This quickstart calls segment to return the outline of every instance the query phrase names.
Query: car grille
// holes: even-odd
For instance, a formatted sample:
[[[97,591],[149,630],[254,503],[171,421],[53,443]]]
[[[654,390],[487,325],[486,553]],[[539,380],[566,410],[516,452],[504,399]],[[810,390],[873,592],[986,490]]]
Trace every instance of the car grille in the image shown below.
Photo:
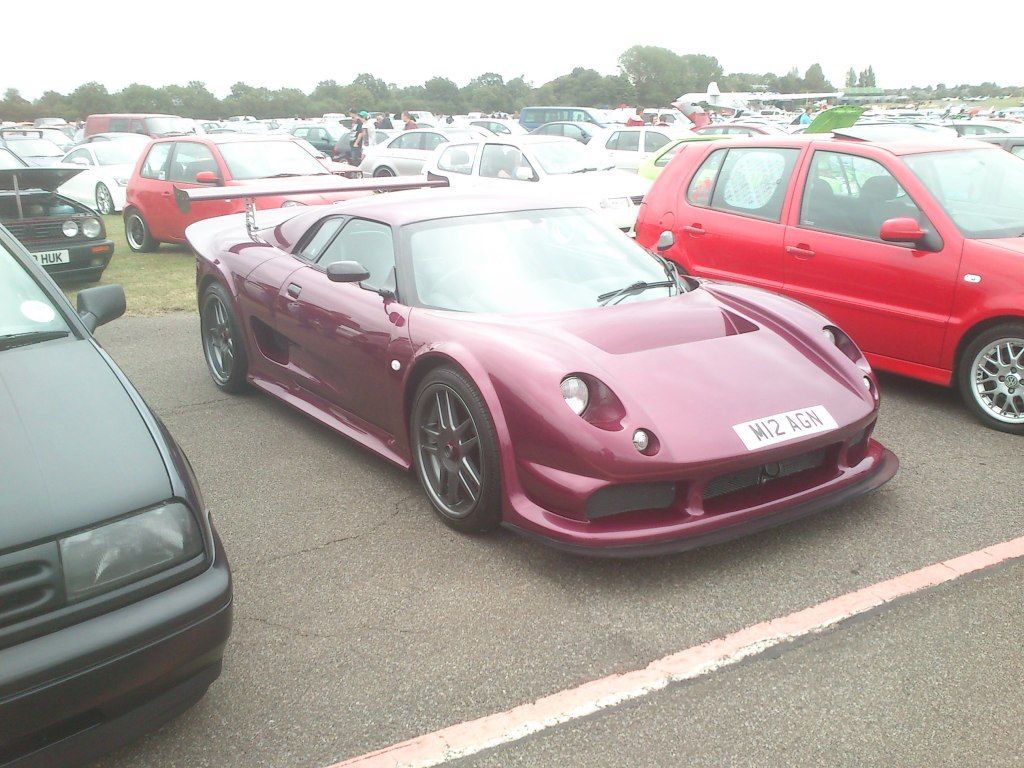
[[[49,543],[0,557],[0,628],[55,608],[63,602],[63,590],[58,562],[59,558],[56,543]]]
[[[639,195],[637,196],[632,196],[630,199],[634,205],[639,206],[644,200],[645,195]]]
[[[30,241],[55,240],[74,240],[63,235],[62,228],[65,218],[41,221],[5,221],[4,224],[14,237],[23,242]]]
[[[821,449],[774,462],[720,476],[707,483],[703,492],[703,499],[708,500],[753,487],[768,484],[775,480],[822,466],[826,457],[826,449]]]

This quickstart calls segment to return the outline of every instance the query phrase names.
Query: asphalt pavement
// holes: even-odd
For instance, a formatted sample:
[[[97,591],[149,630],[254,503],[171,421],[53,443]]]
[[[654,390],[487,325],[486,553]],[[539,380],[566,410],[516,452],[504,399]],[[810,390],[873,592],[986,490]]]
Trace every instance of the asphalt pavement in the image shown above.
[[[947,558],[1019,536],[1024,528],[1020,439],[985,429],[970,418],[951,391],[893,377],[882,377],[883,407],[876,436],[901,458],[901,474],[878,492],[811,518],[731,543],[675,556],[627,561],[592,560],[565,555],[504,532],[481,538],[455,534],[435,519],[414,478],[264,395],[225,396],[214,388],[204,368],[195,314],[124,319],[100,329],[98,336],[188,453],[228,551],[235,575],[235,625],[221,678],[197,706],[159,731],[95,764],[96,768],[303,766],[315,768],[617,672],[639,668],[662,656]],[[908,598],[878,614],[691,683],[463,761],[475,765],[778,765],[1009,765],[1021,750],[1020,567],[1012,566]],[[974,751],[955,761],[954,736],[971,732],[962,743]]]

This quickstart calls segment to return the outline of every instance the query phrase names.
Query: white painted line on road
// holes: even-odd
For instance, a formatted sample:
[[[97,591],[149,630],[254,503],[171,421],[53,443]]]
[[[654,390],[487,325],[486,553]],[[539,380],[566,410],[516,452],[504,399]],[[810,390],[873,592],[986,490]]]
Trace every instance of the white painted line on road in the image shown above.
[[[781,643],[824,630],[840,622],[893,600],[1024,555],[1024,536],[883,581],[782,617],[770,620],[656,660],[644,668],[595,680],[508,710],[462,723],[332,765],[328,768],[429,768],[505,744],[630,700],[642,698],[675,682],[696,678],[755,655]]]

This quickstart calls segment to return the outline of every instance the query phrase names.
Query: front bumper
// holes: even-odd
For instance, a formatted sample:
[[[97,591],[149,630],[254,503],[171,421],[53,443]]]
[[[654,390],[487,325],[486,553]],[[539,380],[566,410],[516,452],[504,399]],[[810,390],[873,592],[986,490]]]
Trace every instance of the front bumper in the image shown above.
[[[220,673],[224,647],[231,629],[231,579],[227,560],[218,536],[214,531],[214,563],[205,572],[181,584],[127,606],[0,651],[0,767],[27,768],[80,765],[153,729],[193,705]]]
[[[742,507],[695,515],[675,511],[652,516],[641,513],[630,513],[598,520],[582,521],[551,513],[531,501],[525,494],[516,497],[503,525],[517,533],[540,541],[559,550],[592,556],[615,557],[652,556],[680,552],[738,538],[818,512],[879,488],[895,475],[899,466],[897,457],[874,440],[870,440],[863,459],[852,466],[840,467],[832,478],[800,488],[794,475],[791,492],[778,492],[768,499],[754,502],[753,494],[746,496],[751,501]]]
[[[69,250],[69,263],[45,264],[41,265],[57,283],[66,283],[80,281],[95,281],[99,279],[111,260],[115,249],[114,243],[108,239],[69,244],[56,242],[44,244],[32,243],[28,249],[35,259],[40,252],[60,250]]]

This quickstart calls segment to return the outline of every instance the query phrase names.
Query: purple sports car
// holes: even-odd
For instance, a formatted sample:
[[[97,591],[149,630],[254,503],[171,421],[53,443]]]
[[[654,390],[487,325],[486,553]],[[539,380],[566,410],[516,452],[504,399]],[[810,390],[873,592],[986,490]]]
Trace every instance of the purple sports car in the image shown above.
[[[588,210],[522,198],[425,189],[373,195],[326,206],[289,208],[204,220],[189,227],[186,235],[198,258],[197,286],[205,357],[215,384],[229,393],[254,385],[403,468],[413,468],[439,518],[458,531],[481,532],[503,525],[567,550],[602,555],[650,554],[683,550],[776,525],[876,489],[896,474],[898,459],[871,437],[879,407],[877,383],[864,357],[846,334],[806,306],[759,289],[681,277],[665,259],[640,247]],[[180,191],[181,203],[272,192],[233,188]]]

